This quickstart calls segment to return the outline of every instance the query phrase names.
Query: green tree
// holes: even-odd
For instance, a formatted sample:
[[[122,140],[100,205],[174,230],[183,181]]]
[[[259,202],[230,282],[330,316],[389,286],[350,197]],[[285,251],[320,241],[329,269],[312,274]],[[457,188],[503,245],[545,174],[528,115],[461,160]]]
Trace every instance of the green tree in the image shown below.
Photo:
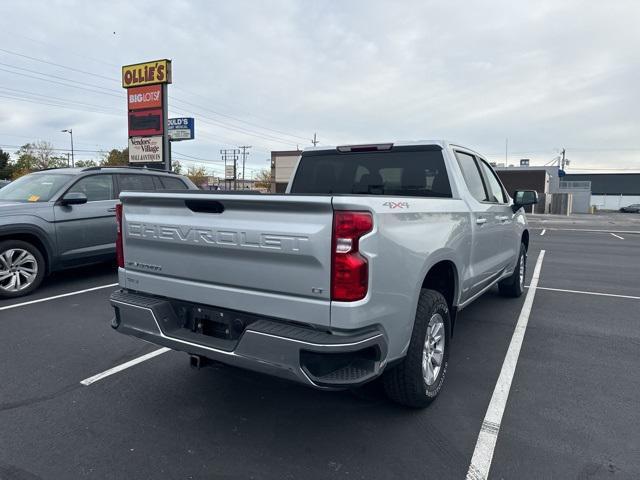
[[[8,179],[12,177],[13,167],[10,162],[10,155],[8,152],[4,152],[0,147],[0,179]]]
[[[11,178],[15,179],[32,172],[49,168],[62,168],[67,167],[67,161],[66,157],[53,156],[54,151],[53,147],[49,142],[43,141],[35,141],[37,142],[24,144],[16,153],[17,158],[12,166]]]
[[[172,162],[172,170],[173,172],[178,174],[182,174],[183,167],[182,164],[178,161],[176,160]]]
[[[271,171],[266,169],[262,169],[256,176],[256,180],[255,187],[270,190],[272,182],[272,178]]]
[[[200,166],[190,166],[187,170],[187,177],[189,178],[199,187],[206,183],[208,175],[207,171],[204,167]]]
[[[75,166],[79,168],[95,167],[98,166],[98,162],[92,159],[87,159],[89,160],[79,160],[75,161]]]
[[[124,148],[123,150],[113,149],[109,152],[103,156],[103,158],[100,163],[101,166],[124,166],[128,165],[129,161],[128,148]]]

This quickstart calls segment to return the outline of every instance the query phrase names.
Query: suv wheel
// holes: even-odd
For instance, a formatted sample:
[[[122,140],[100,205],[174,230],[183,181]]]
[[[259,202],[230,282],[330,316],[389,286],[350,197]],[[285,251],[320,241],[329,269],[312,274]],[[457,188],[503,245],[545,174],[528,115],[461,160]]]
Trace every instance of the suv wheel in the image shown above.
[[[45,262],[42,253],[34,246],[27,242],[16,240],[8,240],[0,242],[0,298],[10,298],[22,296],[31,292],[37,288],[43,280],[45,273]]]
[[[427,406],[436,398],[443,386],[448,364],[450,336],[450,317],[448,305],[442,294],[436,291],[426,289],[422,289],[419,299],[413,331],[406,357],[400,363],[385,373],[383,379],[386,393],[393,400],[405,406],[422,408]]]
[[[505,296],[512,297],[519,297],[523,295],[526,275],[527,251],[525,244],[523,242],[521,245],[517,264],[512,275],[509,277],[501,281],[498,285],[500,293]]]

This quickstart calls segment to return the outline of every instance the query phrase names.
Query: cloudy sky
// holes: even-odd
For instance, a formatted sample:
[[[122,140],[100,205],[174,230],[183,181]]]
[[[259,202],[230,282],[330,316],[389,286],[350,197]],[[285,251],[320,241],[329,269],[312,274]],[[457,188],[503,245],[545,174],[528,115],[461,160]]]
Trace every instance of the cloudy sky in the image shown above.
[[[508,138],[508,164],[529,157],[533,165],[551,162],[563,146],[572,162],[570,171],[608,168],[640,170],[640,2],[634,1],[443,1],[165,1],[27,1],[0,3],[0,148],[11,151],[23,143],[43,138],[62,150],[68,148],[69,137],[59,130],[73,127],[77,158],[96,158],[101,150],[126,146],[126,98],[119,79],[121,65],[162,58],[173,59],[173,83],[168,94],[171,115],[196,117],[196,140],[175,144],[173,157],[188,164],[190,159],[205,164],[214,173],[221,173],[219,149],[252,144],[249,166],[254,171],[268,166],[269,151],[308,147],[315,131],[321,145],[444,138],[475,148],[494,161],[505,162],[505,143]]]

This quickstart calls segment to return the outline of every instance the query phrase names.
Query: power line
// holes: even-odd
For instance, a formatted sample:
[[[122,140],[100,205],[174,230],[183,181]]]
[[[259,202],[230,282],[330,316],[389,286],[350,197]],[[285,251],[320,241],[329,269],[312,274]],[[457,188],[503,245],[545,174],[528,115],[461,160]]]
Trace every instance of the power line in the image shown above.
[[[0,65],[27,72],[48,77],[65,81],[71,81],[80,85],[88,86],[94,88],[117,93],[119,97],[122,97],[122,91],[109,88],[76,80],[69,80],[68,78],[52,74],[46,73],[17,66],[0,62]]]
[[[0,48],[0,51],[8,54],[28,59],[34,61],[62,68],[92,76],[113,81],[118,81],[113,78],[79,69],[72,67],[67,66],[53,62],[23,54],[2,48]]]
[[[93,108],[108,110],[114,112],[116,111],[112,107],[100,105],[91,104],[79,101],[66,99],[64,98],[41,94],[32,92],[25,90],[10,88],[11,87],[0,86],[0,90],[7,90],[11,92],[15,92],[19,94],[23,94],[32,97],[38,97],[43,98],[48,101],[51,100],[58,100],[62,102],[71,103],[85,106]]]
[[[121,95],[117,95],[106,92],[91,89],[71,84],[39,77],[32,75],[22,73],[0,68],[0,71],[2,71],[25,77],[31,78],[43,81],[60,85],[67,87],[79,89],[105,95],[121,98]],[[44,73],[40,75],[45,75]]]
[[[45,102],[34,99],[23,98],[25,97],[4,95],[0,94],[0,97],[19,101],[41,105],[55,106],[56,107],[63,108],[91,113],[103,114],[105,115],[120,116],[120,114],[113,113],[105,111],[89,110],[89,109],[62,104],[50,102]]]

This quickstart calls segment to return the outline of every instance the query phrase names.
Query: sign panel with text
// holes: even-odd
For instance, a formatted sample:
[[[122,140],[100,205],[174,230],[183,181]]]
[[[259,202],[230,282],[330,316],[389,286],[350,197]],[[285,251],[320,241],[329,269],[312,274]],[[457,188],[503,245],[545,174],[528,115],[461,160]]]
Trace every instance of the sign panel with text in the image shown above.
[[[163,162],[163,136],[153,136],[151,137],[133,137],[129,138],[129,163],[142,163]]]
[[[171,141],[189,140],[194,139],[194,118],[188,117],[184,117],[182,118],[172,118],[168,119],[168,134]]]
[[[127,90],[127,100],[128,110],[138,110],[150,108],[162,108],[162,85],[148,85],[150,86],[134,87]]]
[[[125,66],[122,67],[122,84],[123,88],[128,88],[146,85],[168,83],[172,83],[171,74],[171,61],[166,59]]]

